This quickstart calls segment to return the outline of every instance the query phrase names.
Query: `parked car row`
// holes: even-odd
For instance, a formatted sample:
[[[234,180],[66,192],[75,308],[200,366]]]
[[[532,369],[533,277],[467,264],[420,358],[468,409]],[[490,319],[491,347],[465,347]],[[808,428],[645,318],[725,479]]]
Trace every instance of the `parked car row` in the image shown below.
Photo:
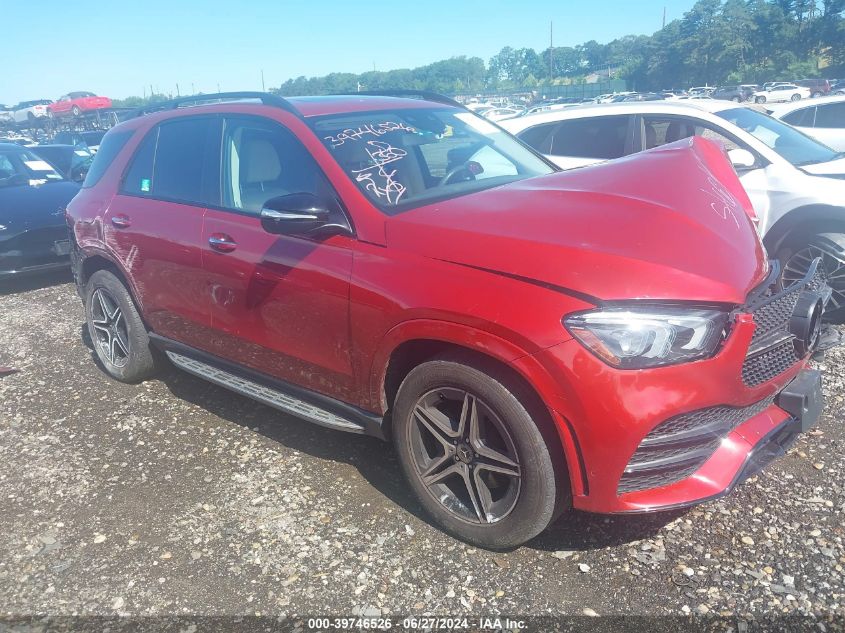
[[[213,105],[179,99],[121,124],[106,133],[80,190],[24,147],[0,144],[9,165],[0,196],[53,196],[41,206],[70,228],[70,244],[25,214],[0,215],[0,270],[12,265],[47,266],[68,247],[93,349],[103,369],[116,380],[134,384],[154,375],[163,358],[189,373],[318,425],[392,441],[409,486],[425,510],[446,532],[493,550],[521,544],[573,509],[602,513],[645,512],[689,506],[723,494],[757,472],[817,422],[823,407],[820,373],[807,364],[819,348],[824,308],[840,318],[841,279],[821,246],[838,243],[842,208],[820,203],[787,211],[764,190],[785,183],[823,199],[825,186],[842,174],[842,162],[833,151],[757,109],[715,100],[694,105],[661,101],[586,106],[506,120],[524,144],[490,121],[443,97],[424,92],[407,99],[385,94],[283,99],[262,93],[236,93]],[[769,263],[758,229],[769,239],[780,226],[792,250]],[[38,260],[21,262],[27,239],[39,243]],[[826,242],[799,242],[809,232]]]

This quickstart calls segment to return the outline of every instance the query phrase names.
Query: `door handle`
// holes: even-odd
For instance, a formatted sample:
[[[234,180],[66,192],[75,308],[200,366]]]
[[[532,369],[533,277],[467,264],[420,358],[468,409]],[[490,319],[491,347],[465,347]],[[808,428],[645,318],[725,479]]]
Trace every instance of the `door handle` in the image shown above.
[[[124,214],[119,214],[111,217],[111,223],[117,228],[128,228],[131,224],[130,218]]]
[[[209,237],[208,242],[212,249],[222,253],[228,253],[234,251],[238,245],[229,235],[221,233],[215,233]]]

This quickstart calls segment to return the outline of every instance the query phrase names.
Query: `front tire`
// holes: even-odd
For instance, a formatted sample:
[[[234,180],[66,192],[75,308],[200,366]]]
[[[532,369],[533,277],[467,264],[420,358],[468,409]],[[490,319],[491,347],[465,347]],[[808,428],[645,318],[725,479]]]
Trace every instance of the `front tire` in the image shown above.
[[[117,276],[106,270],[99,270],[92,275],[86,286],[85,297],[86,319],[89,333],[96,355],[105,371],[112,377],[122,382],[137,383],[155,374],[155,361],[146,329],[127,288]]]
[[[777,255],[782,267],[782,284],[787,286],[802,278],[806,273],[811,262],[820,256],[823,274],[834,292],[824,314],[824,321],[838,325],[845,323],[845,234],[830,232],[799,236],[788,240]]]
[[[72,108],[72,113],[74,117],[79,117],[81,113],[81,109],[77,106],[75,104]]]
[[[755,98],[755,103],[760,104],[765,103],[766,101],[766,97],[762,96],[759,96]]]
[[[791,101],[795,102],[801,100],[801,95],[799,94],[795,94],[791,96]]]
[[[444,356],[415,367],[403,381],[396,397],[393,415],[393,437],[404,473],[421,504],[440,527],[457,538],[485,548],[497,550],[518,546],[542,532],[554,518],[558,496],[565,494],[558,485],[551,454],[537,423],[544,412],[531,415],[525,401],[496,366],[452,356]]]

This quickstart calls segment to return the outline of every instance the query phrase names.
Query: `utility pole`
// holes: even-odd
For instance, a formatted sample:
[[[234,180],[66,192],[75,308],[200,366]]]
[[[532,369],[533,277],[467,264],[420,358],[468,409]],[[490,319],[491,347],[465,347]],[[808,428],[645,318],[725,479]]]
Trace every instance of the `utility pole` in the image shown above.
[[[264,73],[263,69],[261,69],[261,76],[262,92],[266,92],[265,88]]]
[[[177,97],[181,97],[180,92],[178,81],[176,84],[176,89]]]
[[[662,24],[662,28],[665,28],[666,24],[666,8],[664,5],[663,12],[663,17]]]
[[[553,23],[554,22],[550,21],[550,35],[549,58],[549,84],[551,87],[553,80]]]
[[[153,96],[155,93],[153,89],[153,85],[151,83],[150,86],[150,96]]]
[[[217,84],[217,92],[219,93],[221,92],[220,87],[219,81]]]
[[[196,94],[196,92],[194,86],[194,82],[191,82],[191,91],[192,95]]]

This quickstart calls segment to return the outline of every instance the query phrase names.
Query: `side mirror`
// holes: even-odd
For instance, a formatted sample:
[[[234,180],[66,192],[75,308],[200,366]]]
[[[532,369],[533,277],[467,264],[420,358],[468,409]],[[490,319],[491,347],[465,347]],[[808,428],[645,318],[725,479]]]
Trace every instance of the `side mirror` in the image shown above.
[[[748,169],[753,168],[756,164],[756,159],[753,153],[745,149],[740,148],[736,148],[728,151],[728,156],[733,166],[737,169]]]
[[[343,223],[332,222],[332,215],[329,205],[312,194],[308,193],[294,193],[273,198],[264,203],[260,213],[263,229],[272,234],[323,236],[340,233],[353,234],[344,217]]]

